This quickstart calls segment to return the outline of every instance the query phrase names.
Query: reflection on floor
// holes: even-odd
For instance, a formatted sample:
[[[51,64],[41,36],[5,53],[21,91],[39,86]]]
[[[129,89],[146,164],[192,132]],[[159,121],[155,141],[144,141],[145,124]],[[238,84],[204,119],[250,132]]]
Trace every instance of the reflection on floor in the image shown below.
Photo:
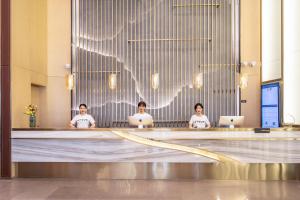
[[[13,179],[11,180],[0,180],[0,200],[19,199],[25,200],[40,199],[59,199],[63,200],[70,199],[80,199],[84,200],[91,199],[99,199],[130,200],[134,199],[147,200],[155,199],[170,200],[203,199],[207,200],[211,199],[218,200],[245,200],[282,199],[289,200],[299,199],[300,181],[273,181],[269,182],[247,181],[174,181],[146,180],[88,180],[66,179]]]

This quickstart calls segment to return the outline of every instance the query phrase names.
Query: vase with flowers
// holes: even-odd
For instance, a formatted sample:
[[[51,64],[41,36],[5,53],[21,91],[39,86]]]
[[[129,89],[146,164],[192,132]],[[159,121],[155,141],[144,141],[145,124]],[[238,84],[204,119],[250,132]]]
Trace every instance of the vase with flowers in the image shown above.
[[[31,104],[25,107],[25,113],[23,114],[29,115],[29,127],[31,128],[35,128],[36,126],[36,120],[37,106],[35,105]]]

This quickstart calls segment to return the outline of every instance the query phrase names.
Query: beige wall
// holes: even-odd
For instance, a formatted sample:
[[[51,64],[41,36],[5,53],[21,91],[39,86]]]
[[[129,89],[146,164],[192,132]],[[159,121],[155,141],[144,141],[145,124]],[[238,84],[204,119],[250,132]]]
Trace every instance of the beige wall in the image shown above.
[[[37,118],[36,123],[39,128],[40,124],[40,114],[42,108],[43,110],[43,105],[42,107],[41,102],[40,95],[41,97],[41,91],[44,87],[37,86],[35,85],[31,85],[31,103],[35,105],[37,105],[38,109],[39,109],[37,113]]]
[[[245,115],[245,126],[252,127],[256,127],[260,126],[261,117],[260,114],[260,88],[261,80],[260,76],[261,51],[260,49],[261,39],[260,22],[261,18],[260,14],[260,10],[261,0],[241,0],[241,36],[240,40],[241,44],[241,61],[256,61],[258,65],[253,68],[249,67],[242,67],[242,73],[248,73],[249,80],[248,81],[248,87],[242,90],[241,91],[241,100],[247,100],[247,103],[241,103],[241,115]]]
[[[64,68],[64,65],[71,63],[71,0],[49,0],[47,5],[48,11],[47,25],[48,31],[48,57],[47,61],[48,71],[48,82],[47,89],[43,91],[43,95],[42,103],[47,106],[42,114],[43,117],[41,123],[41,127],[64,127],[69,124],[71,113],[71,99],[70,92],[66,88],[65,74],[70,72]]]
[[[12,80],[11,86],[12,88],[12,94],[11,92],[12,98],[12,127],[27,127],[28,125],[28,116],[27,116],[23,114],[25,106],[29,105],[31,102],[31,84],[30,71],[26,69],[20,68],[15,68],[12,64],[12,76],[11,74]]]
[[[11,60],[12,72],[12,123],[13,127],[24,127],[28,126],[28,116],[24,115],[24,107],[31,103],[31,84],[45,86],[47,83],[47,35],[46,27],[47,21],[47,0],[11,0]]]
[[[70,92],[66,90],[64,76],[69,72],[64,69],[64,65],[71,62],[70,57],[71,21],[71,0],[12,0],[11,9],[11,48],[12,78],[12,127],[28,127],[28,117],[23,114],[25,106],[35,102],[39,102],[39,117],[38,122],[41,127],[62,127],[68,124],[70,117]]]

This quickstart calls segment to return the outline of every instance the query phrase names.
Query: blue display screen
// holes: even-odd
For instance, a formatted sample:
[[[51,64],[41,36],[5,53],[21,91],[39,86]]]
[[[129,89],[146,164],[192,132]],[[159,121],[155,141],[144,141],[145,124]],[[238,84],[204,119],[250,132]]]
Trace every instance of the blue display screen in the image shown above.
[[[261,86],[262,91],[261,102],[262,125],[263,128],[276,128],[280,127],[280,101],[279,103],[280,97],[280,84],[278,83],[273,83],[269,84],[265,84]]]

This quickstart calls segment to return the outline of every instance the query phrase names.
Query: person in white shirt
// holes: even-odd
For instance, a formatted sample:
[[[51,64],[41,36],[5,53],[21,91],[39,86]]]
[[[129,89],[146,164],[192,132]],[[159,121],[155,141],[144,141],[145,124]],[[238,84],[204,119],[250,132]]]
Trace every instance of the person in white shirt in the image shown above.
[[[71,128],[95,128],[95,121],[93,117],[91,115],[87,114],[87,108],[86,104],[80,104],[79,109],[80,114],[77,115],[71,120],[70,125]]]
[[[206,115],[203,114],[203,105],[200,103],[198,103],[194,106],[195,112],[194,116],[193,114],[189,122],[189,128],[210,128],[211,126],[209,121]]]
[[[137,122],[139,127],[141,124],[148,126],[146,127],[152,127],[154,126],[153,121],[153,119],[151,115],[145,112],[146,107],[146,103],[143,101],[142,101],[138,103],[138,113],[134,114],[134,115],[129,117],[129,121],[130,125],[137,126]]]

